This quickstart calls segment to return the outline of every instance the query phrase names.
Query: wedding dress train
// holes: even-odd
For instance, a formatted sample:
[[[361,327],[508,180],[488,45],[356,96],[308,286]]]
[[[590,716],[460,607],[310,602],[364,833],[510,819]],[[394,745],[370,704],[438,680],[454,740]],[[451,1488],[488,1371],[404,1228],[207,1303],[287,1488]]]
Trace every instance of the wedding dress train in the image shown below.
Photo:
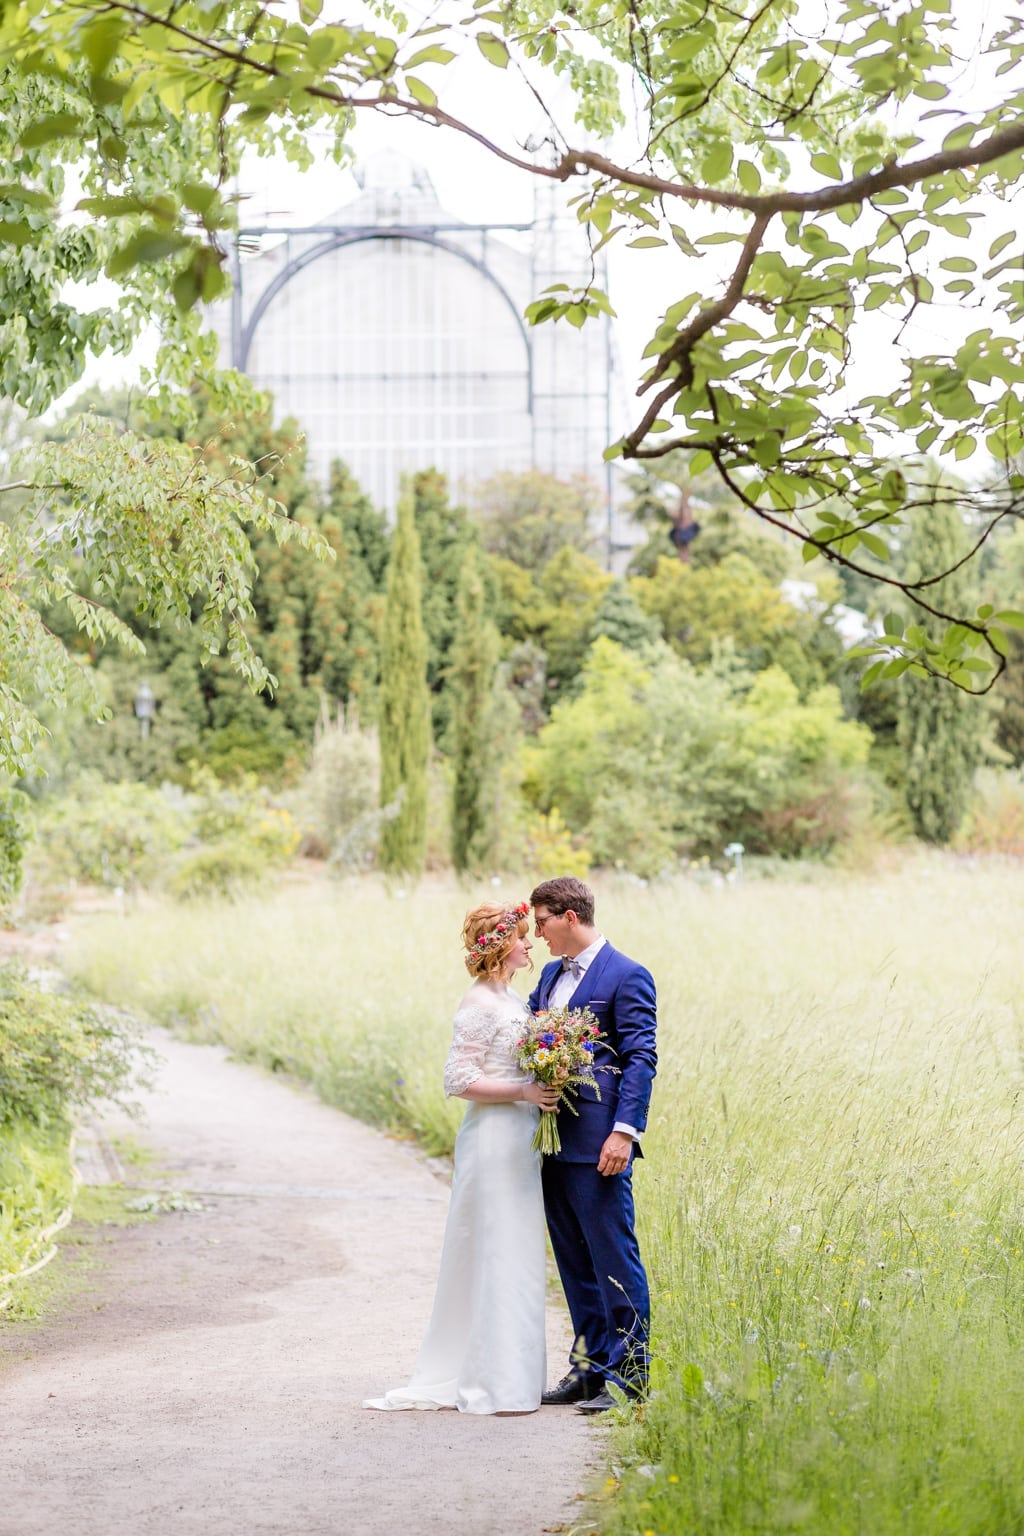
[[[479,1104],[470,1102],[456,1140],[454,1179],[433,1310],[410,1383],[363,1404],[370,1409],[456,1409],[470,1413],[530,1412],[538,1408],[545,1381],[545,1230],[539,1156],[530,1145],[538,1121],[539,1109],[526,1102]],[[527,1080],[516,1064],[515,1049],[527,1009],[514,993],[477,983],[455,1018],[453,1041],[443,1076],[447,1095],[460,1094],[478,1077],[517,1084]]]

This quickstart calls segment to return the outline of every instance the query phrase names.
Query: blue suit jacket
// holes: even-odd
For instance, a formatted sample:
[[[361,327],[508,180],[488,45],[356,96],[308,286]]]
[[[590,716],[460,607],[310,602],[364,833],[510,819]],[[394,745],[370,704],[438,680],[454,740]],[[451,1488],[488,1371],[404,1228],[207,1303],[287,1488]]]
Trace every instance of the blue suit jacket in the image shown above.
[[[593,1090],[583,1086],[570,1100],[579,1111],[578,1118],[565,1106],[559,1111],[558,1125],[562,1146],[556,1157],[568,1162],[597,1163],[604,1142],[617,1120],[633,1126],[640,1133],[646,1128],[653,1079],[656,1072],[656,991],[650,971],[616,950],[606,941],[581,979],[568,1005],[573,1008],[589,1007],[604,1037],[593,1055],[601,1097],[599,1102]],[[545,1009],[562,966],[559,959],[546,965],[528,1001],[532,1011]]]

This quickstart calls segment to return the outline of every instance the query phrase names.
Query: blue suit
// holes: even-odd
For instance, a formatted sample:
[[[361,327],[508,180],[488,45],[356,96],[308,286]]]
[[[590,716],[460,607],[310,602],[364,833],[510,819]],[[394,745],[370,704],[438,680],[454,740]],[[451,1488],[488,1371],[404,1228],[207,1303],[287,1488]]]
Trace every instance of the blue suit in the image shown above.
[[[589,1007],[604,1035],[594,1055],[601,1098],[584,1086],[573,1099],[579,1118],[564,1108],[559,1114],[560,1153],[544,1158],[542,1173],[548,1227],[576,1338],[572,1362],[584,1359],[598,1376],[635,1391],[646,1385],[650,1304],[648,1285],[635,1234],[631,1166],[621,1175],[603,1176],[596,1171],[602,1147],[617,1120],[643,1132],[647,1124],[651,1087],[656,1069],[656,992],[650,972],[606,943],[595,956],[568,1003],[571,1008]],[[533,1011],[544,1010],[561,971],[560,960],[547,964],[529,1000]]]

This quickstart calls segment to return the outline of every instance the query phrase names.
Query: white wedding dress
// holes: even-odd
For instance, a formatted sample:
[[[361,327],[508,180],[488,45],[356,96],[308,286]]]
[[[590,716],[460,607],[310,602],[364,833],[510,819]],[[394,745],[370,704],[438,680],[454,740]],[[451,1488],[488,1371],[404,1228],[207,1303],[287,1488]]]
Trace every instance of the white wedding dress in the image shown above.
[[[470,1103],[456,1140],[454,1179],[433,1310],[410,1383],[364,1403],[369,1409],[456,1409],[470,1414],[536,1411],[545,1382],[545,1230],[539,1154],[530,1147],[540,1111],[528,1102]],[[516,1084],[529,1080],[518,1068],[515,1052],[527,1007],[514,993],[477,982],[455,1016],[453,1041],[443,1075],[446,1095],[459,1095],[478,1077]]]

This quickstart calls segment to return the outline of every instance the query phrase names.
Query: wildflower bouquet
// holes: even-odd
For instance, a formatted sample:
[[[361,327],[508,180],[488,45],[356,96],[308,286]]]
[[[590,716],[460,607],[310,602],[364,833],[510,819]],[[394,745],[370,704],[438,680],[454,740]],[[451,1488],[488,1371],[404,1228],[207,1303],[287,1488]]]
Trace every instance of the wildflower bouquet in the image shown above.
[[[517,1047],[518,1064],[540,1083],[557,1088],[561,1096],[560,1102],[578,1116],[578,1112],[567,1095],[585,1085],[593,1088],[600,1099],[592,1054],[601,1035],[595,1017],[588,1008],[577,1009],[553,1008],[531,1016]],[[543,1112],[531,1146],[544,1154],[557,1153],[561,1147],[556,1112]]]

